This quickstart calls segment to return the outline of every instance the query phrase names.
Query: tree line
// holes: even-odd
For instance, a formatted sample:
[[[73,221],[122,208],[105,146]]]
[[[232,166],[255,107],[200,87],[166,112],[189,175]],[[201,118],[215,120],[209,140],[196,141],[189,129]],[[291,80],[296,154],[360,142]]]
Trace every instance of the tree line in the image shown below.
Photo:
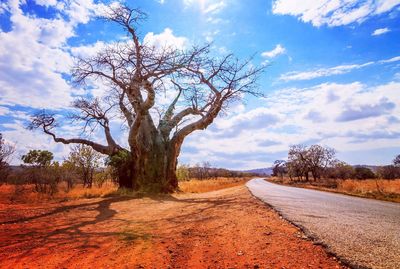
[[[4,139],[0,139],[0,184],[5,183],[18,185],[33,184],[35,192],[53,194],[57,192],[59,183],[65,182],[68,190],[72,189],[76,184],[81,184],[87,188],[91,188],[94,183],[101,185],[107,180],[116,180],[115,174],[111,167],[103,167],[107,162],[103,155],[95,151],[90,147],[83,145],[77,145],[72,147],[68,157],[64,159],[62,163],[53,160],[54,156],[52,152],[45,150],[31,150],[21,156],[22,165],[18,166],[10,166],[8,162],[15,151],[15,147],[5,143]]]
[[[186,180],[195,179],[201,180],[210,179],[215,179],[223,177],[227,178],[233,178],[246,177],[257,176],[253,173],[246,172],[240,171],[235,171],[227,169],[221,168],[213,168],[209,162],[204,162],[200,163],[191,166],[189,165],[182,165],[178,166],[177,170],[177,174],[178,180],[182,181]]]
[[[326,147],[319,145],[312,145],[308,147],[304,145],[293,145],[289,148],[287,160],[275,160],[273,167],[273,176],[277,176],[282,177],[287,176],[293,181],[303,181],[307,182],[312,181],[317,181],[324,178],[327,179],[373,179],[378,178],[390,180],[400,178],[400,155],[396,156],[391,164],[383,166],[380,166],[373,170],[364,166],[352,166],[336,158],[336,150],[332,148]]]
[[[54,156],[52,152],[45,150],[30,150],[25,154],[20,157],[23,164],[19,166],[10,166],[9,162],[15,150],[14,146],[5,142],[0,132],[0,183],[6,183],[18,185],[32,184],[35,192],[53,194],[57,192],[60,183],[65,183],[68,191],[72,189],[75,185],[79,184],[86,188],[90,188],[95,184],[100,187],[107,180],[118,184],[118,168],[113,163],[115,160],[99,153],[88,146],[83,145],[79,145],[72,146],[69,155],[62,162],[54,161]],[[176,173],[178,180],[185,181],[183,180],[197,179],[201,180],[208,179],[216,179],[222,177],[245,177],[254,176],[254,174],[244,172],[212,167],[209,162],[203,162],[191,166],[186,164],[178,166]]]

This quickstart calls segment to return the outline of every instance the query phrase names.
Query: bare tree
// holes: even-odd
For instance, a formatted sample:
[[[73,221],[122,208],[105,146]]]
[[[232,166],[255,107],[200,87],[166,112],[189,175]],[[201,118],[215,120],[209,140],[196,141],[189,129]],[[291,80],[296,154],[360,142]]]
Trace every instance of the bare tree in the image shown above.
[[[15,146],[12,145],[5,142],[1,133],[0,134],[0,183],[5,181],[8,175],[9,169],[9,162],[11,158],[15,151]]]
[[[292,145],[289,150],[287,167],[288,165],[289,175],[300,177],[301,180],[304,175],[306,181],[310,180],[309,179],[309,173],[311,173],[313,177],[314,181],[320,178],[323,172],[329,167],[335,164],[336,159],[335,158],[336,153],[334,149],[327,147],[323,147],[319,145],[313,145],[309,147],[309,148],[303,145]]]
[[[307,151],[306,161],[314,180],[315,181],[321,177],[321,175],[326,168],[333,165],[335,161],[335,155],[336,153],[334,149],[332,148],[327,147],[323,147],[319,145],[311,145]]]
[[[292,177],[296,177],[300,180],[302,180],[304,175],[306,181],[310,180],[309,179],[309,175],[310,169],[308,165],[307,159],[308,155],[307,147],[303,145],[293,145],[292,147],[291,145],[288,154],[288,160],[287,164],[289,175],[292,179]]]
[[[396,156],[393,160],[393,164],[396,166],[400,166],[400,154]]]
[[[277,176],[276,177],[280,176],[282,179],[287,170],[286,161],[284,160],[277,160],[274,162],[273,171],[273,176]]]
[[[75,168],[81,179],[84,187],[91,188],[93,184],[93,179],[96,168],[100,168],[100,162],[102,155],[94,150],[90,147],[81,144],[73,147],[72,146],[70,154],[66,162],[71,163]]]
[[[55,116],[44,112],[34,116],[30,128],[40,128],[47,134],[53,137],[54,141],[66,144],[76,143],[86,145],[103,154],[110,156],[110,163],[116,167],[120,187],[166,192],[170,192],[177,188],[176,164],[184,139],[193,132],[207,128],[214,120],[230,103],[246,94],[257,95],[256,81],[263,68],[255,68],[250,64],[250,60],[241,62],[231,54],[219,58],[211,54],[209,45],[183,50],[166,46],[161,49],[141,41],[138,31],[139,24],[146,16],[142,11],[124,6],[109,9],[107,20],[116,23],[126,30],[130,38],[129,42],[117,43],[107,46],[94,57],[79,59],[73,70],[73,77],[77,83],[84,83],[94,79],[100,80],[111,89],[106,99],[78,99],[73,105],[77,112],[73,117],[74,120],[84,123],[84,128],[103,128],[106,143],[102,144],[80,137],[67,139],[57,136],[55,131],[57,124]],[[121,147],[113,137],[110,126],[114,111],[118,111],[125,121],[128,132],[128,148]],[[175,97],[164,110],[156,104],[156,95],[167,91],[176,93]],[[155,111],[159,113],[159,119],[154,117]]]

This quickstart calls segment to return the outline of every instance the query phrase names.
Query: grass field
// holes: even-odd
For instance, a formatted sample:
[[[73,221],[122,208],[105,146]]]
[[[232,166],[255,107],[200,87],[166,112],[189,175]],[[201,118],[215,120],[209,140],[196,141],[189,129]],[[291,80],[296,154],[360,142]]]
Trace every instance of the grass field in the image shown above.
[[[244,177],[246,178],[225,178],[221,177],[223,178],[211,179],[202,180],[192,179],[193,180],[179,182],[179,187],[181,191],[189,193],[200,193],[218,190],[225,188],[227,188],[241,185],[245,184],[250,178]]]
[[[91,188],[84,188],[81,184],[75,185],[72,189],[68,191],[65,185],[61,184],[58,187],[58,192],[52,195],[34,192],[34,185],[0,185],[0,200],[21,203],[32,203],[50,200],[71,200],[85,198],[105,197],[109,196],[133,194],[128,191],[118,189],[117,185],[111,182],[107,182],[100,187],[95,185]],[[242,185],[251,178],[217,178],[215,179],[209,179],[201,180],[195,179],[179,182],[179,191],[186,193],[200,193],[217,190]]]
[[[304,183],[296,182],[292,182],[287,178],[270,178],[270,181],[282,184],[313,189],[335,192],[356,196],[376,199],[395,202],[400,202],[400,179],[392,180],[375,179],[361,180],[352,179],[342,180],[329,180],[318,182]]]

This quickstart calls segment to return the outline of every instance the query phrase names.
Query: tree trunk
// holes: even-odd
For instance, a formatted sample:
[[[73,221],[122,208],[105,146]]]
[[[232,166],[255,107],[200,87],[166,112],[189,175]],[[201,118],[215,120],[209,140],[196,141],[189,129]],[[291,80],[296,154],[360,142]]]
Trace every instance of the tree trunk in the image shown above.
[[[177,158],[179,154],[180,148],[177,144],[168,140],[166,142],[157,136],[152,142],[150,147],[142,147],[137,151],[130,154],[130,158],[126,159],[123,164],[118,166],[117,170],[118,179],[120,188],[126,188],[138,191],[157,193],[169,193],[175,191],[178,187],[178,182],[176,174]]]

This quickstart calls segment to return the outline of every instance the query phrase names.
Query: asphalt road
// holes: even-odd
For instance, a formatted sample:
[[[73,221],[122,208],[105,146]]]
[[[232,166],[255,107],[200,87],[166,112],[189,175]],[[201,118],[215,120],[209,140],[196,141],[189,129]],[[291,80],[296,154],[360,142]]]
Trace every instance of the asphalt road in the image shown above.
[[[306,234],[315,240],[327,246],[328,250],[350,263],[355,267],[380,268],[400,268],[400,204],[396,203],[380,201],[300,188],[283,186],[267,182],[260,178],[248,181],[247,186],[252,194],[271,206],[276,210],[286,219],[303,228]]]

